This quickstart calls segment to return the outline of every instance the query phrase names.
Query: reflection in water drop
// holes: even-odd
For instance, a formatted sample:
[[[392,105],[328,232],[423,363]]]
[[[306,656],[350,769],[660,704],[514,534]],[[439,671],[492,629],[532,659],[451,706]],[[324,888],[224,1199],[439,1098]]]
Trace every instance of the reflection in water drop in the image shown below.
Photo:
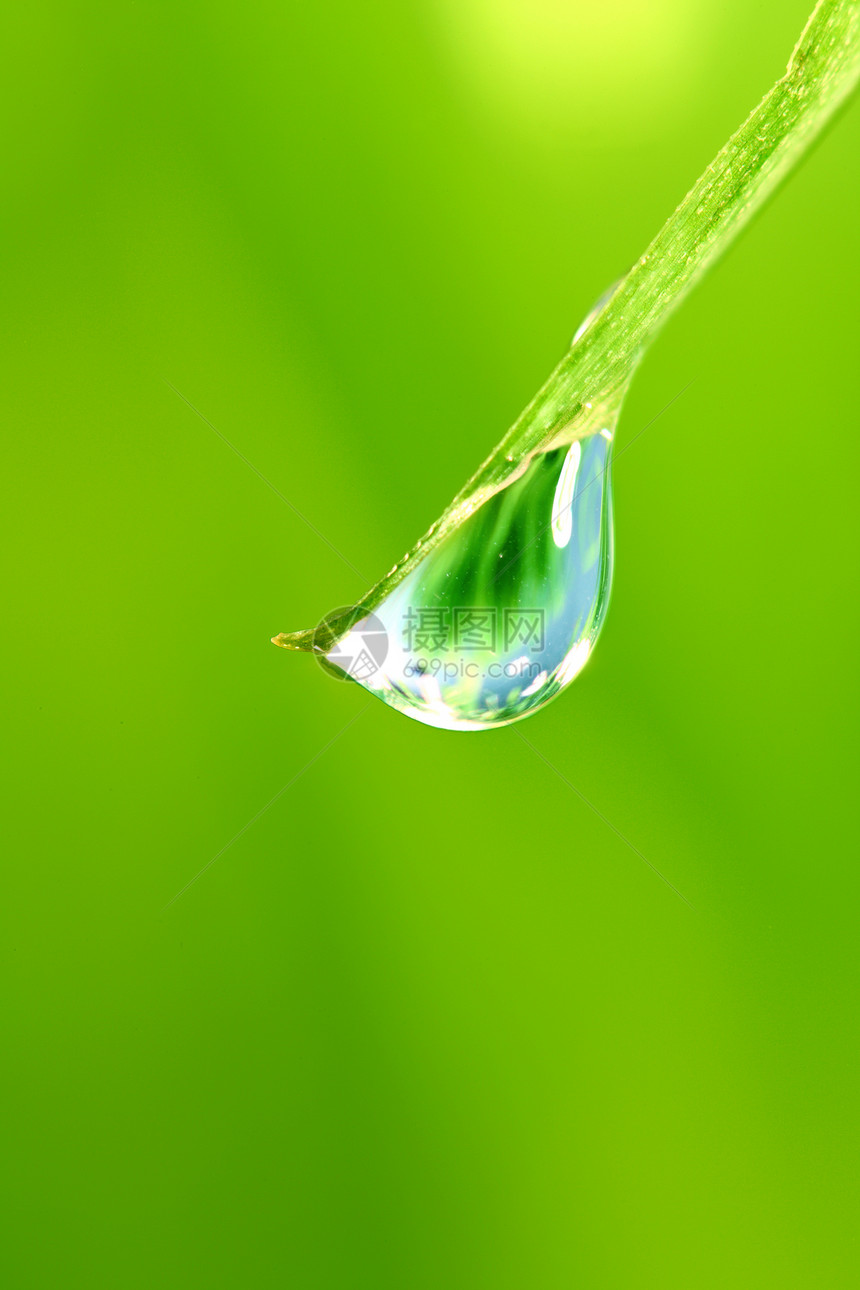
[[[351,678],[392,706],[426,724],[457,730],[484,729],[517,721],[544,706],[575,678],[586,662],[602,624],[608,603],[612,570],[611,432],[605,427],[576,442],[535,455],[522,475],[481,504],[373,610],[387,635],[387,650],[381,665],[351,672]],[[357,620],[326,657],[329,663],[367,657],[363,635],[368,616]]]
[[[572,533],[572,507],[576,478],[581,458],[581,443],[577,441],[571,445],[564,462],[554,497],[551,524],[553,539],[557,547],[564,547],[569,543]]]

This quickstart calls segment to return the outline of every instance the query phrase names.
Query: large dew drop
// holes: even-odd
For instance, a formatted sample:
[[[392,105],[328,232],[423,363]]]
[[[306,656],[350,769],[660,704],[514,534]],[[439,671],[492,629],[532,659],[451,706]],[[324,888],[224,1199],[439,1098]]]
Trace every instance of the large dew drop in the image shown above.
[[[422,560],[372,612],[346,613],[331,645],[331,618],[315,649],[331,671],[353,680],[401,712],[427,724],[454,730],[482,730],[515,722],[539,710],[571,683],[587,661],[605,617],[612,576],[613,549],[610,465],[612,427],[603,426],[570,443],[535,455],[521,474],[483,503]],[[288,636],[275,641],[291,647]]]

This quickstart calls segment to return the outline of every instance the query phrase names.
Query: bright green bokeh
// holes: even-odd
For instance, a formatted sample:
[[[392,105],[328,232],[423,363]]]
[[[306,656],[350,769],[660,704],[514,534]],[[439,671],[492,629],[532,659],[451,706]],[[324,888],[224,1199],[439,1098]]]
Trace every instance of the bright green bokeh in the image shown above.
[[[7,1021],[4,1282],[12,1287],[293,1287],[297,1290],[514,1290],[848,1286],[853,1282],[856,1040],[857,438],[859,109],[852,108],[666,329],[636,377],[618,433],[619,448],[653,422],[615,467],[617,562],[612,606],[596,652],[573,689],[530,723],[473,737],[424,728],[268,643],[273,632],[305,626],[362,594],[443,508],[546,376],[594,299],[629,266],[704,166],[784,67],[809,1],[673,0],[646,6],[477,0],[373,4],[119,6],[21,8],[5,46],[4,115],[14,126],[4,184],[2,400],[10,570],[5,648],[7,837],[3,946]],[[363,573],[361,580],[163,382],[168,379]],[[611,829],[520,739],[519,731],[609,820]],[[612,829],[633,843],[696,907],[686,906]],[[250,826],[176,903],[161,909],[250,822]]]

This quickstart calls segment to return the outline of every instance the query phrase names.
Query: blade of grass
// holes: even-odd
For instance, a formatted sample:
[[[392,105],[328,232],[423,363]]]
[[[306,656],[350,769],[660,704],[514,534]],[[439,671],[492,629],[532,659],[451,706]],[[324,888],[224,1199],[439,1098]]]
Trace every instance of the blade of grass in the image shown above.
[[[357,619],[380,604],[403,578],[474,510],[526,468],[532,455],[552,445],[573,441],[599,418],[614,419],[640,358],[664,322],[794,168],[857,85],[860,74],[860,0],[819,0],[792,54],[785,73],[723,147],[617,288],[592,324],[579,337],[502,440],[415,547],[367,593],[348,617],[330,619],[325,630],[282,633],[272,640],[285,648],[327,650]]]

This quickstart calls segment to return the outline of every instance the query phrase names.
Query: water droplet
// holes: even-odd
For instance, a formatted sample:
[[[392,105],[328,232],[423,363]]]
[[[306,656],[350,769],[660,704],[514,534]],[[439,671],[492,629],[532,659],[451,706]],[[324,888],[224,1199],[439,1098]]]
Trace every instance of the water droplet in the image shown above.
[[[611,430],[603,420],[583,439],[534,455],[524,472],[481,504],[466,510],[465,517],[373,610],[374,641],[364,642],[361,633],[369,631],[367,617],[355,620],[326,657],[336,667],[338,659],[365,660],[364,670],[351,670],[351,678],[390,705],[426,724],[456,730],[485,729],[509,724],[538,710],[570,684],[585,664],[602,625],[608,603],[612,570]],[[383,656],[377,647],[380,622],[388,643]]]
[[[605,290],[592,307],[580,324],[572,339],[571,344],[574,345],[592,325],[614,294],[623,279],[619,279]],[[613,320],[611,325],[614,329],[617,320]],[[641,262],[645,263],[645,256]]]

